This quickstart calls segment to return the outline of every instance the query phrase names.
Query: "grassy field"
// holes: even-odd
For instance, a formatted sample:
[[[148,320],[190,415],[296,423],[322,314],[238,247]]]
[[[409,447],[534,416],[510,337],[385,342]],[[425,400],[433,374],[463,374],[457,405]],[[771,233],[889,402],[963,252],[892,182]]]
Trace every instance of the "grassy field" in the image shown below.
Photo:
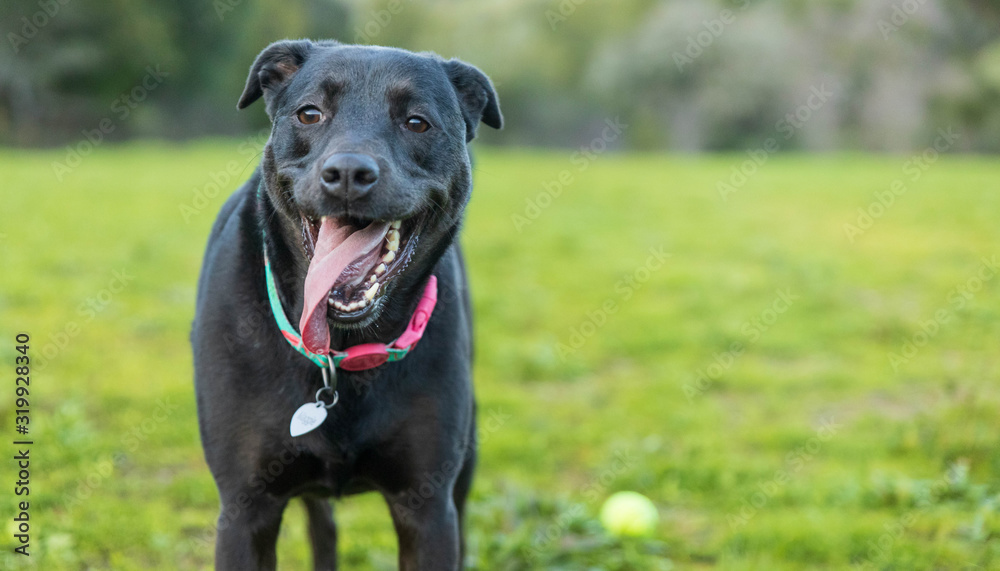
[[[652,155],[598,156],[583,169],[566,152],[479,150],[475,191],[464,236],[477,314],[477,381],[483,449],[470,509],[470,567],[477,569],[999,569],[1000,565],[1000,290],[1000,161],[984,158],[948,158],[914,167],[906,157],[774,157],[722,198],[718,187],[747,156],[692,158]],[[210,569],[212,545],[203,539],[217,516],[217,494],[199,447],[188,340],[199,264],[210,224],[226,195],[250,173],[253,154],[243,142],[225,140],[182,146],[143,144],[101,147],[58,180],[51,163],[65,160],[65,152],[0,152],[0,334],[0,435],[14,439],[14,333],[31,333],[31,560],[11,554],[15,447],[5,443],[0,472],[1,568],[78,569]],[[337,503],[341,558],[346,569],[393,569],[396,542],[383,500],[370,494]],[[603,531],[596,517],[603,499],[617,490],[637,490],[655,501],[662,519],[653,537],[619,541]],[[286,514],[278,550],[282,569],[309,568],[303,510],[295,503]]]

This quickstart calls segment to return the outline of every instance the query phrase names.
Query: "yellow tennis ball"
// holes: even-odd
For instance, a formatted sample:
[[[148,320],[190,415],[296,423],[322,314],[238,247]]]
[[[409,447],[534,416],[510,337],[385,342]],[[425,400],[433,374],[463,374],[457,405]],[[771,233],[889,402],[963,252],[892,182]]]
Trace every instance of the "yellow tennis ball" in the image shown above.
[[[614,494],[605,501],[601,509],[600,516],[601,523],[612,535],[636,537],[649,535],[654,532],[659,520],[659,514],[654,504],[642,494],[630,491],[622,491]]]

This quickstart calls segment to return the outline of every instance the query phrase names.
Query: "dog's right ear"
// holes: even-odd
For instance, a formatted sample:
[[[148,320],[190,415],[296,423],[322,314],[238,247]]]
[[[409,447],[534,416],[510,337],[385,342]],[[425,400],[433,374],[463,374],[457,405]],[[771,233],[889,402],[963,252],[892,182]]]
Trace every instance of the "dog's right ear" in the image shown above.
[[[290,79],[299,69],[308,57],[314,44],[308,40],[286,40],[273,43],[263,50],[258,56],[250,70],[246,85],[237,105],[238,109],[244,109],[269,91],[274,89]],[[270,114],[270,104],[267,110]]]

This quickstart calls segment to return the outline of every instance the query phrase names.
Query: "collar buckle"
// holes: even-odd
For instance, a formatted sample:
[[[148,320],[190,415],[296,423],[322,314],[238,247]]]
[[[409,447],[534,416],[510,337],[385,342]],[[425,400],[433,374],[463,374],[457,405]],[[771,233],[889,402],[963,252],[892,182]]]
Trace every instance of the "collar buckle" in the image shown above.
[[[348,371],[358,371],[377,367],[383,364],[389,360],[389,355],[388,348],[385,344],[379,343],[368,343],[352,346],[343,352],[343,357],[339,362],[338,366],[342,369]]]

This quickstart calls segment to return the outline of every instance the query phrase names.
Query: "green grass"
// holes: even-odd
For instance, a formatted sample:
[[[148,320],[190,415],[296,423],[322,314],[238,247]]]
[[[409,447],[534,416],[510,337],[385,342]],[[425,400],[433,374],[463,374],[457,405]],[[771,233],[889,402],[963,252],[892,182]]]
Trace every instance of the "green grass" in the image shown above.
[[[600,156],[581,173],[566,152],[479,150],[476,187],[463,238],[472,276],[477,323],[476,379],[484,443],[470,509],[470,566],[479,569],[837,569],[869,563],[872,569],[1000,569],[1000,279],[988,279],[960,309],[952,291],[973,279],[984,257],[1000,256],[1000,162],[986,158],[944,157],[913,182],[903,170],[904,157],[775,157],[724,202],[715,188],[745,156],[690,158],[655,155]],[[32,333],[32,564],[41,569],[210,569],[212,544],[198,541],[216,518],[217,494],[199,447],[188,341],[199,264],[210,225],[226,194],[250,174],[252,155],[235,140],[179,146],[152,143],[101,147],[58,183],[50,165],[65,152],[4,151],[0,244],[0,361],[3,367],[0,432],[12,438],[14,332]],[[342,560],[348,569],[394,569],[395,540],[383,500],[369,494],[337,503]],[[617,490],[638,490],[657,503],[661,524],[649,539],[617,540],[602,530],[596,518],[604,497]],[[307,568],[304,514],[296,503],[286,513],[278,551],[282,569]],[[908,190],[852,244],[843,228],[896,179],[905,178]],[[10,554],[13,462],[0,463],[3,569],[27,562]],[[519,232],[512,219],[566,168],[575,179]],[[181,211],[231,160],[240,172],[186,222]],[[889,360],[941,309],[948,318],[910,359],[894,367]],[[121,291],[109,294],[115,270],[132,276]],[[159,402],[167,404],[166,421],[151,420]],[[661,264],[649,255],[655,247],[670,255]],[[780,290],[793,297],[790,306],[777,301]]]

